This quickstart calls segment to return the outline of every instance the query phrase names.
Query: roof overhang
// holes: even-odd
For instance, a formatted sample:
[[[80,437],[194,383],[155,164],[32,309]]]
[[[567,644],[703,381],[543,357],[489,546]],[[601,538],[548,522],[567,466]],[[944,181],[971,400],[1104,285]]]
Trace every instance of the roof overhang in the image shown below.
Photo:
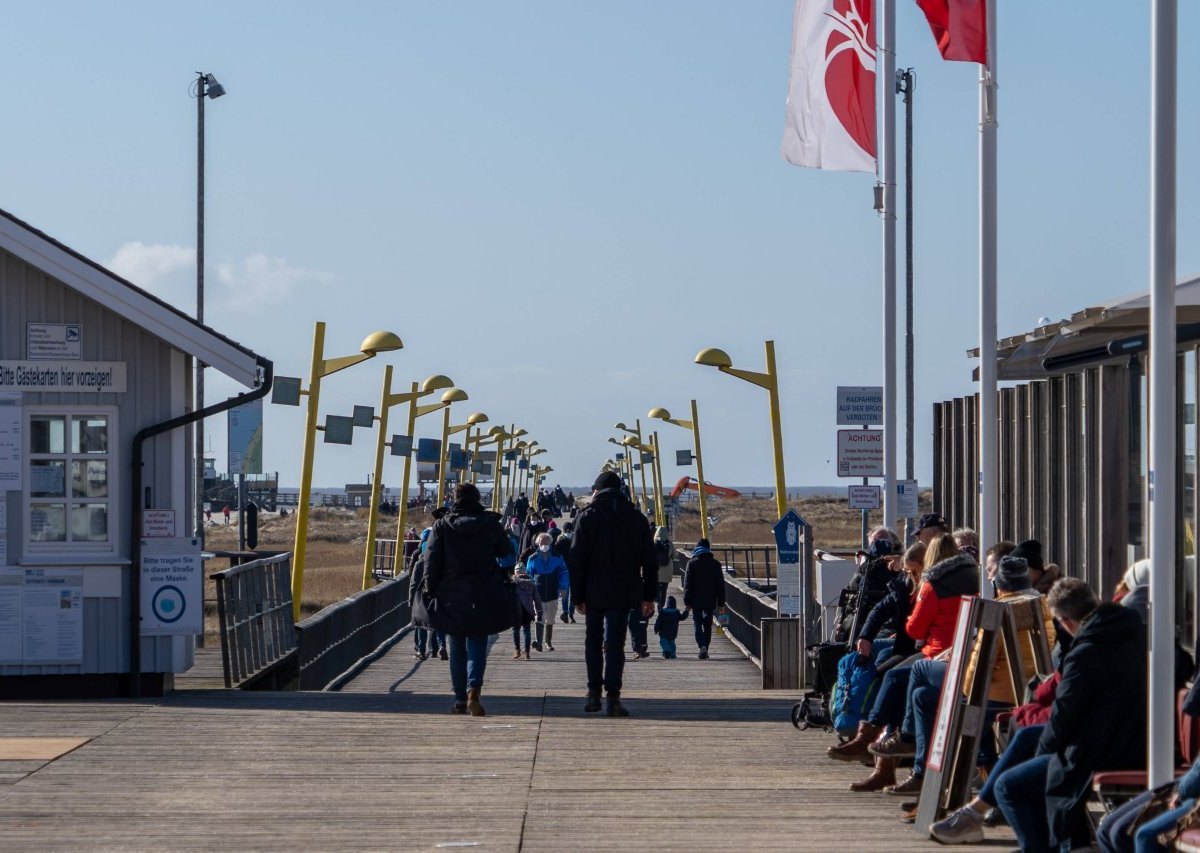
[[[247,388],[256,388],[259,380],[259,356],[57,241],[0,209],[0,247],[78,292],[130,321],[179,350],[212,367]]]

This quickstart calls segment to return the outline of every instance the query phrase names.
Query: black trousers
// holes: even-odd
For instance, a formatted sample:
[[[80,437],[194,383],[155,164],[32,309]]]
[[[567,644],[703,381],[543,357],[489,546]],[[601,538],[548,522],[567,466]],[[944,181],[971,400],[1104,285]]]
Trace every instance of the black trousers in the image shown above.
[[[599,610],[588,607],[585,619],[585,656],[589,692],[599,693],[603,688],[611,698],[619,696],[622,686],[622,679],[625,660],[624,644],[629,611],[624,608],[614,608]]]

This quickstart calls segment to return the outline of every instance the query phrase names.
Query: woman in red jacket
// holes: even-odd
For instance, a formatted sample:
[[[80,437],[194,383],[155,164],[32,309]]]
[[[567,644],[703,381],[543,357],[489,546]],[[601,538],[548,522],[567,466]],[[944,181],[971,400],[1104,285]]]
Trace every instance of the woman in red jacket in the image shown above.
[[[951,535],[943,534],[930,547],[916,602],[906,624],[906,633],[912,638],[925,641],[921,652],[928,658],[933,658],[952,646],[962,596],[979,594],[979,567],[970,554],[959,554]]]

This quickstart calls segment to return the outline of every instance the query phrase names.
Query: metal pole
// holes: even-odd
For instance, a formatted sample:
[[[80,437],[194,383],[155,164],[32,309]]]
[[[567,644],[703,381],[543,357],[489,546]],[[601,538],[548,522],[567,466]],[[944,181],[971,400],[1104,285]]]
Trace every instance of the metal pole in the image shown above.
[[[205,199],[204,195],[205,179],[205,110],[206,90],[205,75],[198,71],[197,92],[197,224],[196,249],[196,289],[197,301],[196,318],[199,323],[204,323],[204,219]],[[203,508],[205,491],[204,486],[204,420],[199,418],[194,425],[195,480],[194,535],[204,544]],[[195,412],[204,409],[204,364],[198,357],[195,362]]]
[[[407,518],[407,509],[412,461],[411,448],[409,453],[405,455],[402,481],[398,511],[398,517],[396,537],[398,553],[402,553],[400,549],[405,538],[405,526]],[[406,434],[411,441],[415,431],[415,424],[417,413],[419,384],[414,381],[411,386],[412,399],[410,400]]]
[[[981,549],[987,549],[998,540],[998,409],[996,347],[997,331],[997,167],[996,14],[993,2],[987,4],[988,63],[980,68],[979,205],[980,272],[979,323],[980,349],[979,462],[978,482],[979,498],[979,540]],[[985,599],[993,596],[992,586],[987,580],[985,567],[980,565],[980,586]]]
[[[1177,0],[1153,0],[1151,7],[1151,35],[1150,242],[1150,458],[1148,492],[1151,570],[1149,732],[1149,787],[1162,785],[1174,777],[1174,594],[1178,567],[1176,563],[1176,311],[1175,298],[1176,220]]]
[[[238,523],[238,551],[246,551],[246,515],[245,511],[246,497],[245,474],[238,473],[238,510],[239,514]]]
[[[769,380],[768,391],[772,435],[775,475],[777,517],[781,518],[787,513],[787,498],[781,423],[781,414],[778,375],[776,365],[774,341],[770,340],[765,342],[766,372]]]
[[[325,323],[318,321],[315,325],[312,357],[310,371],[310,380],[301,465],[301,478],[297,509],[293,557],[292,586],[294,621],[300,621],[306,548],[307,526],[309,511],[309,498],[311,490],[312,466],[314,457],[325,330]]]
[[[377,535],[376,529],[379,518],[379,508],[382,498],[382,476],[384,449],[387,439],[389,399],[391,395],[392,365],[386,365],[380,403],[380,412],[377,417],[378,427],[368,521],[368,527],[363,564],[362,589],[370,589],[374,559],[374,554]],[[397,536],[395,557],[402,560],[403,550],[403,536]]]
[[[691,399],[691,416],[698,478],[701,537],[707,539],[709,535],[706,496],[706,482],[704,477],[702,455],[700,427],[696,399]]]
[[[865,509],[861,511],[861,548],[865,551],[868,545],[869,529],[869,510]],[[869,485],[869,478],[863,476],[862,483],[864,486]],[[870,428],[866,425],[862,425],[864,430]]]
[[[905,478],[912,481],[915,477],[914,448],[915,423],[914,360],[914,272],[913,249],[914,245],[913,206],[913,97],[915,89],[915,75],[910,67],[897,75],[902,81],[905,109],[905,332]],[[904,541],[912,534],[913,519],[907,517]]]
[[[879,75],[881,84],[880,182],[883,188],[883,207],[881,211],[883,230],[883,289],[884,417],[884,463],[883,524],[894,530],[896,511],[896,285],[895,144],[895,0],[883,0],[880,31],[883,40],[878,53],[882,63]]]

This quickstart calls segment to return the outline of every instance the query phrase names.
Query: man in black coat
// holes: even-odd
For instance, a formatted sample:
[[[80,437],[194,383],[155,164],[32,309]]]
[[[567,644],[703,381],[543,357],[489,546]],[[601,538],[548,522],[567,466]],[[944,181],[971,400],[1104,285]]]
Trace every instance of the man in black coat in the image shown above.
[[[605,471],[595,480],[592,499],[576,520],[569,561],[572,599],[575,606],[585,617],[586,627],[585,642],[588,688],[585,712],[600,711],[600,689],[607,691],[607,716],[622,717],[629,715],[620,700],[624,662],[624,645],[629,611],[638,606],[646,618],[653,613],[657,587],[657,564],[651,534],[640,513],[621,492],[621,482],[615,473]]]
[[[1046,600],[1061,628],[1074,638],[1061,666],[1061,678],[1049,720],[1039,739],[1037,756],[1004,772],[997,779],[995,792],[999,806],[1017,836],[1022,850],[1058,850],[1064,843],[1087,838],[1087,819],[1082,807],[1094,771],[1139,769],[1145,766],[1147,656],[1145,628],[1136,612],[1116,604],[1100,604],[1092,590],[1079,578],[1066,578],[1055,583]]]
[[[709,541],[703,538],[698,541],[685,570],[684,589],[684,606],[692,610],[699,659],[707,659],[711,638],[713,618],[719,607],[723,612],[725,605],[725,584],[722,566],[712,554]]]

